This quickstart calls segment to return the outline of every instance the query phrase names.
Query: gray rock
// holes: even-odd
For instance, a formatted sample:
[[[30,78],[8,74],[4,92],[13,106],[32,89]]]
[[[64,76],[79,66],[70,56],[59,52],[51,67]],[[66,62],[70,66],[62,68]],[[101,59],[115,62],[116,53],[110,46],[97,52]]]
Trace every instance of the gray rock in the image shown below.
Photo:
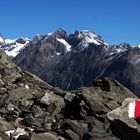
[[[65,94],[64,100],[65,99],[68,101],[72,101],[75,96],[76,95],[68,92]]]
[[[13,125],[9,123],[5,121],[7,120],[3,120],[1,117],[0,119],[0,132],[4,132],[5,134],[6,131],[13,130],[15,129],[14,125]]]
[[[10,103],[7,105],[7,110],[9,111],[13,111],[14,109],[14,105]]]
[[[67,125],[75,132],[80,136],[82,137],[84,133],[86,133],[88,130],[88,125],[80,122],[78,122],[75,120],[76,121],[72,120],[68,120],[64,121],[65,125]]]
[[[36,129],[38,128],[42,128],[42,124],[44,120],[42,119],[37,119],[33,117],[31,113],[30,114],[26,114],[25,116],[24,123],[28,126],[32,127]]]
[[[41,98],[40,102],[48,106],[49,113],[51,111],[53,115],[57,114],[58,113],[61,111],[62,107],[64,107],[64,99],[63,98],[59,96],[54,94],[55,93],[50,92],[46,92],[44,96]]]
[[[55,135],[51,133],[47,132],[48,133],[43,133],[37,134],[33,133],[31,139],[32,140],[64,140],[64,138],[62,137],[58,137]]]
[[[130,127],[134,129],[138,128],[137,129],[139,133],[140,131],[140,127],[136,121],[134,120],[136,119],[130,118],[129,119],[128,112],[128,107],[129,103],[133,102],[136,100],[132,98],[127,98],[127,100],[126,98],[122,104],[123,105],[118,108],[108,113],[107,116],[110,121],[113,121],[118,120],[128,125],[128,127]]]
[[[66,133],[70,139],[71,140],[80,140],[80,138],[76,133],[69,129],[64,131],[66,132]]]
[[[9,140],[9,136],[8,135],[4,133],[0,133],[0,140]]]
[[[87,120],[85,121],[89,124],[88,127],[92,130],[90,131],[93,137],[94,135],[103,136],[101,137],[106,136],[106,131],[108,130],[104,127],[105,123],[100,121],[94,117],[92,116],[88,116]]]
[[[32,92],[30,90],[23,88],[18,88],[14,90],[13,90],[9,93],[10,95],[9,100],[14,101],[18,101],[24,99],[22,98],[26,98],[26,100],[34,98],[33,97]]]
[[[116,135],[121,139],[128,139],[126,140],[138,139],[140,136],[140,126],[137,121],[133,118],[129,118],[128,115],[128,105],[129,103],[134,101],[136,99],[132,98],[127,98],[122,104],[122,106],[108,113],[107,116],[111,123],[111,126],[112,130],[115,134]]]
[[[40,106],[34,105],[32,108],[33,115],[35,118],[47,116],[47,112],[43,111],[43,110]]]

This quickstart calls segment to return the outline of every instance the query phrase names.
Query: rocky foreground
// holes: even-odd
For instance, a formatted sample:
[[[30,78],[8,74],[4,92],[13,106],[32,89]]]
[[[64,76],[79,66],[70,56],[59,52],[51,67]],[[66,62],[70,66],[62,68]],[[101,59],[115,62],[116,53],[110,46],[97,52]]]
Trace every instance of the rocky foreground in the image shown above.
[[[78,90],[73,91],[69,92],[67,91],[63,91],[58,88],[51,87],[51,86],[44,82],[34,75],[30,73],[23,71],[10,61],[10,60],[4,52],[0,50],[0,117],[0,140],[11,140],[15,139],[20,140],[120,140],[136,140],[140,138],[140,127],[139,120],[132,119],[128,118],[128,106],[129,102],[134,101],[136,97],[131,92],[116,81],[112,79],[105,79],[92,82],[91,87],[83,87]]]

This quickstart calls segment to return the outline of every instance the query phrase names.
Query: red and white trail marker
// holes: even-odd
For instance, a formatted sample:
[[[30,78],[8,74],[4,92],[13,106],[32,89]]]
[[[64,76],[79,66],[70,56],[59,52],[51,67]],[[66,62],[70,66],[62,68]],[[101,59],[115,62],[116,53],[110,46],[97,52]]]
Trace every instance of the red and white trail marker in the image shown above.
[[[136,100],[136,101],[130,103],[129,106],[128,114],[129,118],[136,118],[140,117],[140,100]]]

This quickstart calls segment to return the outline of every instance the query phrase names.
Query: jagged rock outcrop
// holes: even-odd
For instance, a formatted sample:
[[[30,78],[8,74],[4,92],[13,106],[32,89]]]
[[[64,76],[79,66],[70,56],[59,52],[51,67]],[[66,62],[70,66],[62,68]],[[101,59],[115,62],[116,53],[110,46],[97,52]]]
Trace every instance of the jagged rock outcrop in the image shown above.
[[[10,61],[10,60],[4,52],[0,50],[0,118],[0,138],[3,140],[12,140],[12,138],[19,140],[43,140],[47,139],[52,140],[107,140],[117,140],[126,138],[126,134],[122,135],[122,131],[126,131],[131,132],[131,138],[134,138],[136,133],[139,135],[139,130],[138,132],[131,130],[132,128],[123,129],[117,132],[115,130],[119,128],[119,125],[122,128],[120,123],[114,120],[118,117],[116,113],[112,112],[119,109],[121,105],[123,106],[122,102],[128,97],[133,99],[137,98],[131,92],[115,80],[107,78],[101,80],[93,81],[90,87],[83,87],[78,90],[72,91],[64,91],[58,88],[55,88],[49,85],[34,75],[28,72],[23,71]],[[120,119],[122,118],[117,118],[126,125],[128,125],[129,121]],[[131,120],[137,125],[135,129],[139,129],[138,124],[135,120]],[[126,119],[130,119],[125,115]],[[120,138],[119,134],[122,136]],[[130,126],[132,125],[130,122]]]
[[[16,42],[22,44],[26,44],[27,43],[27,39],[22,37],[21,37],[17,39]]]
[[[140,47],[132,47],[129,44],[125,43],[118,45],[113,45],[111,46],[106,44],[101,37],[97,35],[93,32],[88,30],[81,31],[77,31],[72,34],[67,34],[63,29],[59,29],[54,32],[48,34],[44,36],[39,35],[35,36],[31,42],[13,59],[14,64],[15,63],[23,69],[31,72],[37,75],[42,79],[47,82],[51,85],[56,86],[62,89],[67,90],[77,89],[82,86],[89,86],[93,79],[101,79],[105,77],[111,77],[117,80],[122,84],[128,88],[138,96],[140,96],[139,92],[140,88],[140,77],[139,73],[140,67]]]

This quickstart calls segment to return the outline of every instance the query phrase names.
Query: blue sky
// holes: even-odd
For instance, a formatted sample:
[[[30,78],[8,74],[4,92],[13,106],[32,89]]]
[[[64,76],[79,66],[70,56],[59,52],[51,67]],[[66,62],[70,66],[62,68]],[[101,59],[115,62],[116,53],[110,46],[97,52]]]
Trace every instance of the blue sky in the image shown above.
[[[109,44],[118,44],[122,42],[128,42],[133,45],[140,44],[140,4],[140,0],[0,0],[0,33],[7,38],[16,38],[20,36],[23,36],[31,38],[37,33],[41,34],[45,34],[53,31],[58,28],[62,28],[68,32],[71,33],[76,30],[80,30],[89,29],[93,31],[102,36],[105,41]]]

